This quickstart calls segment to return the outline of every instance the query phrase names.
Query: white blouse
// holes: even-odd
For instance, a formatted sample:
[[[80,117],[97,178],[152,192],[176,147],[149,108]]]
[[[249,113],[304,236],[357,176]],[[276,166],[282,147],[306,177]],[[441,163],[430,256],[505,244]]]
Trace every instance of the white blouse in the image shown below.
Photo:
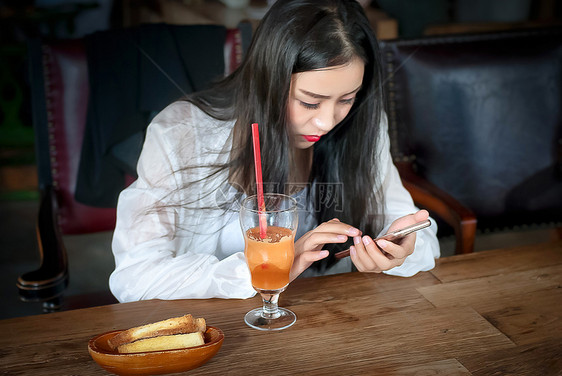
[[[138,179],[120,194],[117,209],[117,221],[112,243],[116,266],[108,281],[112,292],[120,302],[149,299],[218,298],[247,298],[255,295],[243,254],[244,242],[236,210],[224,210],[224,204],[233,198],[238,191],[227,183],[227,170],[209,177],[213,165],[228,163],[232,142],[232,128],[235,122],[223,122],[213,119],[188,102],[174,102],[155,117],[147,129],[146,139],[137,165]],[[384,234],[394,219],[417,211],[409,194],[402,185],[397,171],[391,160],[386,117],[381,124],[382,140],[381,144],[382,187],[384,191],[386,216]],[[414,251],[403,264],[384,273],[400,276],[412,276],[418,272],[432,269],[439,254],[439,246],[436,236],[437,227],[433,225],[418,232]],[[306,189],[295,196],[305,204],[300,211],[297,238],[317,225],[313,212],[306,203]],[[330,274],[351,271],[352,265],[348,256],[323,273]],[[319,273],[310,269],[300,276],[313,276]],[[189,173],[181,173],[184,166],[191,166]],[[187,183],[191,183],[187,189],[179,189]]]

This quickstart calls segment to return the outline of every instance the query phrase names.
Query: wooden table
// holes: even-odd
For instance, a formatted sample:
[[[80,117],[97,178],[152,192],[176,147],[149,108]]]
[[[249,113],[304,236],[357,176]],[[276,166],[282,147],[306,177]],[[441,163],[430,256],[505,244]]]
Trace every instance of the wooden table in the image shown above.
[[[186,374],[193,375],[257,375],[265,372],[271,375],[505,375],[562,375],[562,240],[551,243],[448,257],[439,260],[434,270],[406,278],[356,273],[296,280],[281,297],[281,305],[292,309],[299,318],[294,326],[281,332],[267,333],[251,329],[244,324],[243,317],[247,311],[259,305],[259,299],[237,300],[212,300],[144,301],[0,321],[0,375],[98,375],[107,374],[90,357],[87,350],[87,340],[102,332],[134,326],[188,313],[205,317],[209,325],[220,327],[225,332],[225,341],[220,351],[209,363]]]

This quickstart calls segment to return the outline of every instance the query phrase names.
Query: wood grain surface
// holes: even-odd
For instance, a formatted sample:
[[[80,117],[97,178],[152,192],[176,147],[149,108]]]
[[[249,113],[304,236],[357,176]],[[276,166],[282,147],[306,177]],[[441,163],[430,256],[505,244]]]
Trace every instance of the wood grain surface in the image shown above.
[[[0,375],[107,375],[88,355],[87,341],[101,332],[123,329],[189,313],[206,319],[208,324],[222,329],[225,334],[224,346],[208,364],[185,373],[191,375],[396,375],[562,375],[562,241],[441,258],[434,269],[409,278],[394,277],[381,274],[352,273],[314,278],[298,279],[281,295],[280,305],[292,309],[298,316],[297,324],[287,330],[270,333],[253,330],[244,324],[243,315],[260,304],[259,297],[245,300],[182,300],[170,301],[152,300],[12,319],[0,321]]]

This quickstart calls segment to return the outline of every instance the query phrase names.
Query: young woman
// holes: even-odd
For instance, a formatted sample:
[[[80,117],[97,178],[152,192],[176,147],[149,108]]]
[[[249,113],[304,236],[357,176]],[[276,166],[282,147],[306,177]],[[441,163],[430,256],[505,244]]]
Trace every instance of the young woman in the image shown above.
[[[398,244],[373,240],[376,236],[427,218],[427,211],[418,211],[401,182],[390,155],[386,120],[383,110],[380,58],[376,40],[361,6],[352,0],[284,0],[275,3],[260,24],[245,58],[239,69],[210,89],[168,106],[150,124],[138,166],[138,180],[121,193],[113,245],[116,267],[110,279],[111,292],[121,301],[157,298],[246,298],[255,295],[243,254],[244,242],[238,219],[237,205],[247,195],[255,193],[251,123],[259,123],[265,191],[291,193],[299,202],[299,222],[291,278],[356,270],[406,276],[432,268],[439,251],[435,226],[410,235]],[[336,261],[333,253],[350,248],[351,257]]]

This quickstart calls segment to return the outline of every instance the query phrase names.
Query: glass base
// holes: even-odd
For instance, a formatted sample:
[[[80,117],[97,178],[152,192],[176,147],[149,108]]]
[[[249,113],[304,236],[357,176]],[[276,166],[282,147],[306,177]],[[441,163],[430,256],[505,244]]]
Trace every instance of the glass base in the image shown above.
[[[278,308],[277,312],[273,313],[265,313],[262,308],[257,308],[250,311],[246,314],[244,319],[247,325],[258,330],[268,331],[281,330],[292,326],[296,321],[296,315],[291,311],[285,308]]]

